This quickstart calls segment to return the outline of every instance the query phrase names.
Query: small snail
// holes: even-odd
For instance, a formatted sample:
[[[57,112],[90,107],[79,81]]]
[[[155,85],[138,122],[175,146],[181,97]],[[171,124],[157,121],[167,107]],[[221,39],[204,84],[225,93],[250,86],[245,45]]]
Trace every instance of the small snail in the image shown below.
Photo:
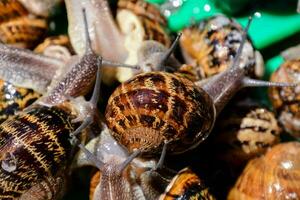
[[[230,164],[239,167],[243,167],[246,163],[250,159],[261,155],[267,151],[267,149],[279,143],[281,130],[275,116],[275,114],[262,107],[258,107],[257,105],[249,106],[249,102],[245,102],[245,105],[241,105],[228,107],[224,110],[224,114],[221,114],[216,124],[215,137],[213,144],[216,148],[215,148],[218,158],[224,160]]]
[[[31,48],[35,46],[40,39],[45,36],[45,34],[48,28],[47,21],[45,18],[41,18],[31,14],[24,6],[22,3],[16,0],[2,0],[0,3],[0,42],[4,43],[19,47],[27,48]]]
[[[184,29],[180,40],[180,44],[186,63],[193,66],[190,70],[195,74],[198,80],[205,78],[207,78],[226,70],[229,66],[237,53],[239,45],[241,44],[243,31],[241,25],[234,20],[221,15],[217,15],[201,22],[200,24]],[[262,77],[263,73],[263,61],[262,57],[258,51],[255,51],[251,41],[247,39],[244,45],[244,48],[241,54],[240,67],[244,67],[251,71],[248,72],[251,76]]]
[[[82,5],[87,5],[89,10],[88,15],[88,20],[94,24],[90,32],[90,35],[94,44],[93,48],[106,59],[129,64],[137,64],[138,60],[138,51],[141,45],[144,40],[152,40],[159,41],[168,48],[170,44],[170,40],[164,28],[166,21],[161,15],[156,7],[142,0],[120,0],[118,3],[118,9],[116,18],[117,24],[115,22],[110,10],[107,0],[97,0],[93,1],[85,0],[80,2],[73,0],[67,0],[66,5],[68,14],[69,28],[69,33],[72,45],[78,54],[82,54],[85,45],[83,41],[82,34],[84,28],[82,25],[82,17],[78,13]],[[109,83],[117,78],[121,82],[133,76],[135,72],[130,70],[122,69],[115,70],[110,68],[104,76],[104,82]]]
[[[77,130],[78,122],[84,120],[84,124],[90,123],[93,118],[93,114],[99,97],[100,81],[100,67],[104,61],[101,57],[96,55],[91,48],[90,41],[86,33],[88,43],[85,55],[81,58],[74,56],[68,65],[65,66],[66,74],[61,75],[57,84],[52,87],[37,101],[29,107],[3,122],[0,126],[0,186],[0,199],[9,199],[56,199],[60,197],[63,192],[69,162],[72,158],[72,152],[74,148],[71,144],[69,140],[74,139],[81,130],[81,125]],[[97,74],[96,82],[93,94],[89,103],[79,96],[86,94],[92,85],[95,75]],[[86,31],[87,31],[87,23],[85,19]]]
[[[167,187],[164,193],[159,198],[159,200],[215,200],[215,197],[211,194],[210,194],[209,190],[204,184],[202,180],[200,180],[198,176],[188,168],[184,168],[175,176]]]
[[[262,157],[251,160],[247,165],[243,172],[230,192],[227,199],[230,200],[259,200],[269,200],[300,199],[300,193],[299,174],[300,166],[300,143],[296,142],[285,143],[279,144],[273,147]]]
[[[79,152],[75,163],[76,167],[89,166],[97,167],[99,170],[93,177],[91,181],[90,192],[90,200],[97,200],[116,199],[137,200],[156,199],[163,192],[165,183],[166,185],[168,180],[164,180],[159,174],[152,170],[157,164],[155,160],[147,160],[136,158],[137,154],[128,155],[125,149],[120,146],[112,137],[109,129],[105,125],[100,135],[89,142],[85,147],[81,147],[82,151]]]
[[[126,147],[130,153],[137,149],[148,155],[160,152],[163,146],[168,145],[168,150],[173,153],[180,153],[195,147],[202,141],[206,139],[214,125],[215,118],[234,94],[242,87],[251,86],[292,86],[288,84],[270,83],[251,79],[245,76],[247,72],[247,68],[240,68],[238,65],[244,42],[246,39],[246,32],[243,33],[243,41],[240,46],[236,57],[231,67],[208,81],[201,87],[196,86],[194,83],[187,79],[167,72],[152,72],[140,74],[129,80],[121,84],[113,93],[110,97],[107,105],[105,115],[108,127],[113,131],[113,135],[118,142]],[[246,30],[249,28],[250,21]]]
[[[270,88],[269,92],[269,96],[272,103],[273,107],[276,112],[278,116],[279,121],[284,129],[286,131],[292,135],[296,137],[300,137],[300,77],[300,57],[299,50],[293,53],[294,50],[290,50],[288,55],[286,52],[285,55],[286,61],[273,73],[271,77],[271,81],[284,82],[295,83],[299,86],[292,88]],[[299,54],[294,54],[297,52]]]

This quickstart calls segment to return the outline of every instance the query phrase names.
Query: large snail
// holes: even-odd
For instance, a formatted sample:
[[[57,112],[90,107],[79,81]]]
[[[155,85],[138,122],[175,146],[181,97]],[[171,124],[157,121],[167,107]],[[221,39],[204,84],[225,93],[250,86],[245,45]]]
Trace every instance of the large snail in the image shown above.
[[[243,41],[240,46],[236,57],[231,67],[225,71],[207,81],[202,87],[197,86],[188,79],[165,72],[151,72],[138,75],[119,86],[114,92],[109,99],[106,111],[106,119],[109,128],[113,130],[113,135],[119,143],[123,145],[131,152],[135,150],[150,154],[161,151],[163,145],[168,145],[168,150],[173,153],[179,153],[195,147],[208,136],[213,126],[216,117],[230,99],[241,87],[252,86],[287,86],[291,84],[270,83],[251,79],[246,77],[247,67],[240,68],[238,64],[246,37],[246,32],[243,33]],[[249,28],[249,23],[246,30]]]

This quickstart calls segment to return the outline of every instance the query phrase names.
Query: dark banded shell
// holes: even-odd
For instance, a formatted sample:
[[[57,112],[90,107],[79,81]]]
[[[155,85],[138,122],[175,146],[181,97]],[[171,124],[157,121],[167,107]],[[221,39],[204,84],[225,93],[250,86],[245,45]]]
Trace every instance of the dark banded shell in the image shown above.
[[[279,69],[274,72],[270,80],[276,82],[295,83],[299,84],[297,87],[273,87],[269,89],[269,96],[272,103],[273,107],[276,112],[278,116],[279,121],[282,125],[285,131],[296,137],[300,137],[300,59],[296,60],[289,60],[282,64]]]
[[[22,87],[17,87],[8,82],[6,82],[2,80],[0,80],[0,123],[1,123],[6,120],[9,116],[15,115],[16,112],[22,110],[30,105],[35,101],[42,95],[36,92],[31,89],[21,88]]]
[[[300,186],[299,182],[300,172],[300,143],[296,142],[290,142],[288,143],[284,143],[277,145],[272,148],[263,156],[250,161],[237,181],[235,185],[229,193],[228,200],[273,200],[300,199]]]
[[[196,76],[198,80],[209,77],[224,71],[229,67],[232,62],[234,57],[236,54],[242,40],[243,29],[238,23],[233,20],[221,15],[215,16],[201,22],[200,24],[184,29],[180,40],[180,44],[186,63],[194,66],[191,70]],[[250,40],[247,40],[244,46],[244,49],[241,56],[240,67],[248,67],[251,71],[249,73],[254,74],[255,58],[255,51]]]
[[[227,162],[233,166],[240,167],[244,167],[248,160],[263,154],[271,147],[279,143],[280,141],[280,137],[281,129],[275,117],[275,114],[262,107],[242,106],[237,106],[235,107],[229,107],[219,118],[218,122],[216,123],[214,144],[216,153],[218,158]]]
[[[2,0],[0,3],[0,42],[4,43],[19,47],[28,48],[32,48],[45,34],[48,28],[46,20],[47,19],[37,18],[29,14],[27,10],[16,0]]]
[[[35,196],[37,190],[43,193],[37,196],[48,196],[44,199],[53,199],[60,191],[63,187],[56,187],[64,181],[60,180],[66,173],[66,166],[70,158],[72,147],[69,140],[69,134],[74,131],[71,121],[73,118],[68,112],[56,107],[38,107],[36,106],[25,112],[22,112],[8,119],[0,125],[0,178],[0,199],[13,199],[25,196],[31,196],[27,193],[33,192]]]
[[[205,139],[213,126],[215,115],[215,109],[212,101],[208,94],[203,90],[197,87],[188,79],[182,78],[166,72],[151,72],[138,75],[118,87],[110,97],[106,110],[106,120],[109,128],[114,131],[113,135],[117,141],[126,146],[130,152],[136,148],[149,153],[160,152],[164,141],[172,141],[168,148],[173,153],[186,151]]]
[[[159,200],[215,200],[214,196],[210,194],[209,190],[194,172],[193,172],[188,168],[184,168],[186,169],[181,170],[172,180],[166,189],[164,193],[160,196]]]

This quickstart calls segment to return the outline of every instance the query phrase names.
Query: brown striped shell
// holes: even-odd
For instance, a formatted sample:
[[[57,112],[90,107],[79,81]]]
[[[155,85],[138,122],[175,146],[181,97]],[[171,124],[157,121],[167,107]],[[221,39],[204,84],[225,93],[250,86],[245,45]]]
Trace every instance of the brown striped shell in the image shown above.
[[[210,194],[209,190],[204,184],[202,180],[193,172],[188,168],[184,168],[175,176],[167,187],[164,193],[160,196],[159,200],[216,200],[214,196]]]
[[[43,106],[34,106],[27,110],[11,117],[0,125],[0,180],[0,199],[32,198],[37,195],[37,199],[56,199],[58,195],[62,193],[64,182],[64,177],[67,173],[67,165],[70,160],[72,147],[69,140],[69,135],[76,127],[70,122],[75,117],[68,108],[63,105],[59,107],[54,106],[50,108]]]
[[[138,75],[120,85],[111,96],[107,105],[105,117],[109,128],[114,131],[113,135],[118,142],[126,147],[131,152],[135,149],[139,149],[145,152],[153,154],[161,151],[163,144],[167,141],[171,142],[167,150],[174,153],[186,151],[205,139],[210,131],[213,125],[215,117],[215,108],[209,95],[204,90],[197,88],[190,80],[165,72],[151,72]]]
[[[27,48],[32,48],[45,34],[48,28],[47,24],[46,19],[38,18],[34,16],[30,15],[30,13],[16,0],[4,0],[0,2],[0,42],[20,47]]]
[[[143,41],[150,40],[154,40],[162,44],[167,47],[169,47],[171,43],[170,38],[166,29],[167,25],[166,20],[160,13],[159,9],[145,1],[139,0],[118,0],[118,11],[116,19],[119,25],[120,29],[124,36],[124,45],[128,52],[128,55],[126,61],[127,64],[138,64],[138,51],[141,46]],[[134,73],[132,70],[123,68],[125,69],[118,69],[117,74],[117,79],[121,82],[125,81],[132,77]]]
[[[198,80],[212,76],[226,70],[231,64],[241,42],[242,38],[243,29],[237,22],[222,15],[218,15],[203,21],[199,24],[183,30],[181,39],[180,40],[180,44],[186,63],[193,66],[192,70]],[[252,75],[254,72],[254,67],[256,63],[255,51],[250,40],[247,40],[244,47],[241,57],[240,67],[246,67],[252,70]]]
[[[281,130],[274,114],[266,109],[261,107],[243,106],[239,106],[235,107],[230,107],[230,113],[225,111],[223,115],[217,123],[216,128],[215,143],[217,154],[219,158],[237,166],[242,167],[250,159],[261,155],[267,151],[267,149],[279,143]]]
[[[227,199],[230,200],[273,200],[300,199],[300,186],[299,182],[300,170],[300,143],[296,142],[289,142],[276,145],[272,148],[263,156],[250,161],[237,181],[235,185],[230,192]]]
[[[273,74],[270,81],[284,82],[291,83],[298,83],[299,85],[295,87],[271,88],[269,90],[269,96],[272,103],[273,107],[276,112],[278,116],[279,121],[282,125],[285,131],[296,137],[300,137],[300,77],[300,59],[296,59],[292,60],[288,60],[277,69]]]

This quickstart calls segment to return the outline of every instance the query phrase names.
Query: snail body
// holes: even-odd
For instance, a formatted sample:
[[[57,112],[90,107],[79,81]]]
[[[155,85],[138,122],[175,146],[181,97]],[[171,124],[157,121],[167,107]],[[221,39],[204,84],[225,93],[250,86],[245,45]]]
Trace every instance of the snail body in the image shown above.
[[[104,125],[103,129],[100,135],[92,140],[85,146],[87,150],[91,152],[100,163],[100,166],[96,166],[92,161],[90,155],[87,155],[85,151],[80,151],[76,160],[76,167],[89,166],[93,166],[99,169],[92,179],[90,186],[90,200],[111,199],[117,200],[118,199],[139,200],[156,199],[163,190],[163,188],[154,184],[157,183],[163,184],[160,180],[160,176],[156,177],[158,173],[150,171],[156,164],[156,160],[146,160],[129,156],[125,149],[118,144],[111,135],[111,131]]]
[[[259,158],[254,159],[249,162],[241,175],[235,185],[230,192],[227,199],[230,200],[238,199],[241,200],[248,199],[246,200],[262,199],[266,199],[270,200],[275,199],[299,199],[300,194],[300,190],[298,182],[299,168],[300,164],[299,162],[300,148],[300,144],[297,142],[291,142],[279,144],[273,147],[263,156]]]
[[[167,33],[164,28],[166,21],[157,8],[147,2],[141,0],[119,1],[116,19],[116,22],[113,17],[107,0],[86,1],[81,1],[81,6],[76,0],[67,0],[66,5],[68,14],[69,28],[69,33],[71,41],[76,52],[81,55],[85,48],[84,41],[82,37],[82,33],[84,30],[82,24],[82,17],[78,15],[78,11],[83,5],[87,5],[88,13],[88,20],[95,24],[90,33],[94,45],[93,48],[96,52],[101,54],[104,59],[129,64],[138,64],[138,53],[143,41],[148,40],[154,40],[159,42],[168,47],[170,44],[170,40]],[[140,71],[124,69],[105,69],[104,83],[109,84],[116,80],[122,82],[127,80]]]
[[[65,64],[65,61],[34,53],[28,50],[11,47],[1,44],[0,47],[0,92],[0,120],[1,122],[8,118],[8,117],[25,108],[31,104],[47,91],[47,88],[52,80]]]

